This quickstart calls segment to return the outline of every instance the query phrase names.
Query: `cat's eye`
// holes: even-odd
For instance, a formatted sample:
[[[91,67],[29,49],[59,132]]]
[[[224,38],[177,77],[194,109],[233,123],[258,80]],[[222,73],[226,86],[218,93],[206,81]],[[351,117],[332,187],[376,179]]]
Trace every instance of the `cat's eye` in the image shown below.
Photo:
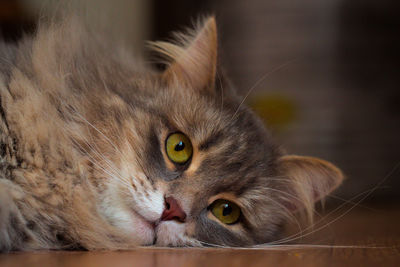
[[[183,164],[185,163],[191,158],[193,151],[192,145],[189,139],[184,134],[180,133],[174,133],[170,135],[169,135],[166,141],[166,153],[169,159],[173,162],[179,164]]]
[[[236,223],[239,220],[241,213],[239,206],[232,202],[224,199],[219,199],[215,201],[210,205],[210,209],[213,215],[224,224],[232,224]]]

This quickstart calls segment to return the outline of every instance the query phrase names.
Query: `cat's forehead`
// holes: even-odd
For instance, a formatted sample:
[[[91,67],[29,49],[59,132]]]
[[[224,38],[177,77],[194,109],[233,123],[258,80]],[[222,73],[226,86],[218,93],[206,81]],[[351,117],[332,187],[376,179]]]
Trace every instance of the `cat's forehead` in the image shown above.
[[[279,154],[275,144],[269,135],[262,123],[250,109],[236,101],[222,103],[219,99],[215,100],[207,96],[187,94],[189,95],[172,96],[172,103],[164,106],[163,112],[166,118],[164,125],[166,129],[164,136],[165,138],[169,133],[178,131],[183,133],[190,138],[195,150],[195,155],[192,162],[195,167],[191,166],[190,171],[199,173],[219,172],[207,175],[212,178],[216,176],[225,177],[231,177],[232,175],[236,177],[259,176],[266,176],[270,168],[270,162],[274,162]],[[168,103],[167,100],[162,103]],[[230,179],[232,182],[236,179]]]
[[[220,93],[215,94],[199,92],[192,88],[181,88],[178,84],[176,88],[160,89],[156,90],[155,95],[155,100],[152,104],[154,108],[160,110],[168,120],[169,126],[181,131],[195,139],[205,147],[214,142],[220,139],[225,135],[236,135],[237,138],[241,139],[257,135],[261,143],[268,135],[263,125],[253,113],[236,99],[230,98],[221,98]]]

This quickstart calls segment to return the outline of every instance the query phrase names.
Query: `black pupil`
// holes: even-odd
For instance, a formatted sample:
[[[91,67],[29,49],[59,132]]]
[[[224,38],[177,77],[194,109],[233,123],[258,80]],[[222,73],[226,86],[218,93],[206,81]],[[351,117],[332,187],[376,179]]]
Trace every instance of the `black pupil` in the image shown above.
[[[223,213],[222,211],[223,216],[226,216],[232,213],[232,207],[228,204],[224,204],[223,207]]]
[[[177,151],[181,151],[185,148],[185,144],[181,141],[179,141],[179,143],[175,146],[174,150]]]

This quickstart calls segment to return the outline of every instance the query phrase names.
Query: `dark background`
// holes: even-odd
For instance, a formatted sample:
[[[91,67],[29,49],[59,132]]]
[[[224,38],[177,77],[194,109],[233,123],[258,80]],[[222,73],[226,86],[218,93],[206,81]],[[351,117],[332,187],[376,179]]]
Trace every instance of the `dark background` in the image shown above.
[[[246,101],[263,117],[267,125],[289,153],[304,154],[323,158],[333,162],[344,170],[347,177],[345,183],[334,195],[349,200],[359,199],[371,192],[366,201],[385,203],[400,202],[400,166],[396,167],[400,160],[400,83],[399,60],[400,38],[399,4],[395,1],[381,0],[300,0],[296,1],[236,0],[203,1],[185,0],[155,0],[146,2],[146,8],[141,8],[143,24],[127,25],[129,29],[133,27],[147,29],[142,38],[154,40],[170,38],[172,31],[180,30],[190,26],[201,15],[216,14],[219,31],[221,61],[243,97],[258,82]],[[0,5],[0,28],[3,38],[8,41],[18,40],[23,32],[33,32],[37,15],[25,1],[1,0]],[[125,11],[139,12],[131,0]],[[124,0],[118,0],[119,6],[124,6]],[[268,73],[267,77],[258,83],[261,77]]]

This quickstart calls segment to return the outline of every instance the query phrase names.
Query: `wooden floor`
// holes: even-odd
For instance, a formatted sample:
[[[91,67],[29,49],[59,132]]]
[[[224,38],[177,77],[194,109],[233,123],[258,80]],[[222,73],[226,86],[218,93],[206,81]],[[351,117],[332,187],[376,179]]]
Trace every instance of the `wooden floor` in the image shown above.
[[[346,208],[327,216],[322,222],[314,227],[317,232],[308,235],[306,231],[303,232],[303,238],[297,240],[298,245],[272,246],[253,249],[242,249],[208,248],[204,249],[190,248],[181,249],[149,248],[141,248],[130,251],[106,252],[53,252],[13,253],[0,255],[0,266],[63,266],[67,267],[92,266],[100,267],[105,266],[117,267],[132,266],[149,266],[176,267],[183,266],[187,267],[196,266],[202,267],[215,266],[239,267],[274,266],[400,266],[400,208],[396,207],[374,208],[365,208],[361,207],[351,210]]]

